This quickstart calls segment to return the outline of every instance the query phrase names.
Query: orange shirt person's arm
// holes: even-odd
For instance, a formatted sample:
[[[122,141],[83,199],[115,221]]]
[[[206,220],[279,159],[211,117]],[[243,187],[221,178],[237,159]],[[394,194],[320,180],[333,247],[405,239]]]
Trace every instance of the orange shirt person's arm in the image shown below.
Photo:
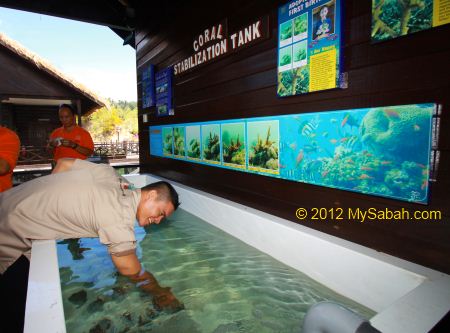
[[[16,133],[4,127],[0,127],[0,193],[12,187],[12,174],[17,162],[20,146],[20,141]]]

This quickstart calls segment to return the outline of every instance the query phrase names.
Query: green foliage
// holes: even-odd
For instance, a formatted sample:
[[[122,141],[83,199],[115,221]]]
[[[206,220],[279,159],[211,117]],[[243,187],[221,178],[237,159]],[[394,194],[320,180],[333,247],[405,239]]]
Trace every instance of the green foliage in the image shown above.
[[[84,126],[90,133],[94,141],[115,141],[119,139],[120,141],[129,140],[127,141],[137,140],[138,128],[137,106],[136,102],[118,101],[109,100],[110,108],[108,109],[105,107],[98,110],[89,116],[83,119]]]

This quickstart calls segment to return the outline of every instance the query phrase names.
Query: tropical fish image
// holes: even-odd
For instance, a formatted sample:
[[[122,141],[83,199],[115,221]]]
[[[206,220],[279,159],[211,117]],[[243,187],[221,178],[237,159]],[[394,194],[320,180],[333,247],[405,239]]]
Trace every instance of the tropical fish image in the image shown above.
[[[291,125],[289,133],[282,132],[282,141],[297,143],[294,149],[281,150],[281,161],[287,170],[298,170],[295,180],[320,185],[411,201],[412,196],[418,202],[426,200],[428,188],[428,171],[425,177],[421,172],[429,169],[428,164],[430,147],[431,121],[433,105],[423,104],[340,111],[315,114],[303,114],[299,116],[291,116],[291,124],[297,124],[297,131]]]
[[[301,135],[310,138],[314,136],[315,136],[315,132],[319,125],[319,121],[317,117],[315,118],[314,118],[309,121],[305,121],[300,124],[298,131]]]
[[[353,117],[352,114],[348,112],[349,113],[344,114],[343,118],[340,125],[342,127],[347,126],[345,125],[350,126],[351,130],[354,127],[359,127],[359,124],[354,115]]]
[[[250,144],[249,151],[249,168],[259,171],[264,171],[264,169],[273,170],[279,170],[279,151],[278,147],[279,137],[279,128],[278,121],[262,121],[258,122],[248,122],[248,139]]]
[[[245,166],[246,157],[246,153],[244,140],[245,136],[245,123],[234,123],[230,124],[222,124],[222,144],[223,162],[226,163],[240,165]]]

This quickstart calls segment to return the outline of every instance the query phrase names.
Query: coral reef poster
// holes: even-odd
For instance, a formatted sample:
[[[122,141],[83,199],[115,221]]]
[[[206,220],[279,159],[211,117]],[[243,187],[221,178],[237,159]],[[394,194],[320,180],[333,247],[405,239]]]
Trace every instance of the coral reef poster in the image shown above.
[[[372,27],[371,31],[372,41],[377,42],[391,39],[424,30],[441,25],[450,23],[450,0],[372,0]]]
[[[173,128],[171,127],[164,127],[163,129],[162,127],[163,144],[163,148],[162,150],[164,155],[172,155],[173,153]]]
[[[372,195],[425,204],[428,200],[432,127],[432,119],[436,104],[414,104],[407,105],[335,111],[219,121],[213,123],[177,124],[170,128],[163,126],[150,126],[150,139],[151,155],[178,158],[185,158],[169,153],[177,140],[175,129],[184,127],[186,131],[178,130],[179,134],[185,133],[188,150],[200,154],[198,142],[202,142],[203,158],[195,163],[214,163],[220,167],[229,168],[311,184]],[[157,144],[164,146],[158,149]]]
[[[222,159],[224,165],[236,168],[245,169],[246,167],[246,155],[245,122],[240,122],[236,123],[232,122],[233,123],[223,123],[221,131],[222,139]]]
[[[216,124],[207,124],[201,126],[202,136],[202,160],[208,163],[219,164],[221,160],[220,151],[220,124],[214,123]]]
[[[176,157],[185,158],[185,127],[174,127],[173,130],[173,152]]]
[[[248,121],[247,125],[248,129],[247,133],[249,145],[249,154],[248,169],[254,171],[258,171],[266,173],[279,174],[279,120],[267,120],[265,121]]]
[[[200,125],[195,125],[197,126],[186,126],[186,131],[187,153],[187,158],[190,159],[196,160],[200,160],[201,156],[201,144],[200,129]]]
[[[278,77],[277,94],[282,97],[335,88],[339,87],[339,81],[341,70],[341,0],[294,0],[278,8],[278,20],[279,24],[278,39]]]

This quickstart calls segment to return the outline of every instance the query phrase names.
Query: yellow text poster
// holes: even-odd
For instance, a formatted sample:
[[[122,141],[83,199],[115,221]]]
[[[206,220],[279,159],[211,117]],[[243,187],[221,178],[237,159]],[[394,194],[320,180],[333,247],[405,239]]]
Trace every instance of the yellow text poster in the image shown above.
[[[337,63],[336,48],[333,48],[327,51],[312,55],[310,58],[310,92],[315,91],[336,88],[336,69]]]
[[[434,0],[433,5],[433,27],[442,25],[450,23],[450,0]]]

